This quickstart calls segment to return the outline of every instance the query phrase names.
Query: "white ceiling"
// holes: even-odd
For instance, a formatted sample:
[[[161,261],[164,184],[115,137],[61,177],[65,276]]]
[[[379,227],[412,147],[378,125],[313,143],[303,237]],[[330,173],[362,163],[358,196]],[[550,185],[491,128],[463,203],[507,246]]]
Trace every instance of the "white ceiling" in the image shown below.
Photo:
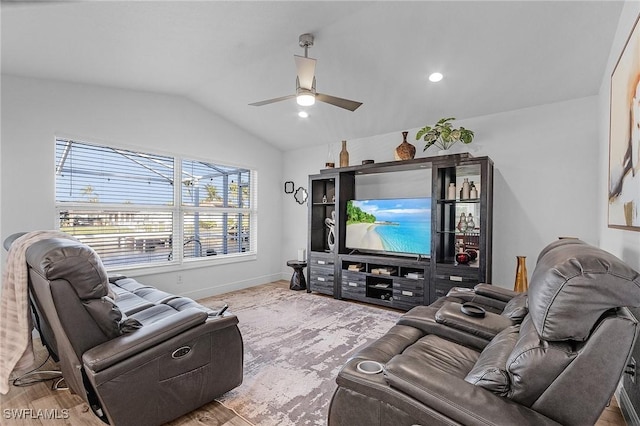
[[[421,1],[328,2],[324,1],[271,2],[223,1],[61,2],[27,4],[3,1],[1,11],[1,61],[2,73],[180,95],[185,96],[283,150],[370,136],[423,126],[445,116],[467,118],[597,94],[601,82],[623,3],[619,1]],[[260,107],[248,106],[252,102],[292,94],[295,90],[294,54],[304,54],[298,43],[299,34],[310,32],[317,38],[309,56],[317,59],[317,91],[365,103],[353,113],[321,102],[307,109],[311,117],[303,120],[296,115],[301,108],[292,100]],[[426,77],[435,70],[446,76],[439,84],[430,83]]]

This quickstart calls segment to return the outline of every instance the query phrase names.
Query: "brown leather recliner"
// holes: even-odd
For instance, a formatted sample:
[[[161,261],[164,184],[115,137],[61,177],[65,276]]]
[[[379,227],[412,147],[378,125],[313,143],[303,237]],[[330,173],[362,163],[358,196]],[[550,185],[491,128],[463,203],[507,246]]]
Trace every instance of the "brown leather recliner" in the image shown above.
[[[638,322],[626,306],[640,307],[640,274],[612,255],[585,243],[554,244],[544,249],[533,272],[528,293],[528,314],[521,323],[503,328],[482,350],[469,344],[464,333],[458,334],[459,339],[433,328],[431,333],[409,325],[395,325],[387,334],[359,352],[342,368],[337,378],[338,387],[332,399],[329,414],[329,425],[436,425],[440,424],[489,425],[537,425],[552,424],[579,425],[594,424],[616,389],[638,334]],[[357,367],[364,361],[376,361],[384,366],[382,371]]]
[[[484,349],[498,333],[509,326],[520,324],[528,312],[527,303],[527,293],[517,293],[511,290],[487,284],[478,284],[473,289],[465,288],[454,288],[445,296],[440,298],[428,306],[418,306],[413,308],[401,317],[397,324],[410,326],[421,330],[426,334],[435,334],[480,350]],[[546,246],[539,254],[536,263],[540,262],[546,254],[558,247],[562,246],[586,243],[578,239],[559,239]],[[478,306],[485,311],[485,315],[481,318],[470,317],[461,312],[461,305],[469,303]]]
[[[107,275],[98,256],[91,248],[76,241],[55,238],[38,241],[27,248],[30,296],[48,347],[58,358],[63,375],[71,390],[86,400],[98,415],[113,425],[159,425],[200,407],[241,384],[243,372],[243,344],[236,316],[226,312],[221,315],[187,298],[175,296],[141,284],[131,279],[115,279],[109,284]]]

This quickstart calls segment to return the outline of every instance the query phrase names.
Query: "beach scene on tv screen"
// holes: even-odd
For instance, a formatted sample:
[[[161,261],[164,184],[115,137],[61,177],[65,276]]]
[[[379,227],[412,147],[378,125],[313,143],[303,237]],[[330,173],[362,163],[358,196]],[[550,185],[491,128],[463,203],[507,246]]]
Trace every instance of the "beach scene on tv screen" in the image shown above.
[[[350,200],[347,205],[346,248],[355,249],[429,255],[430,251],[431,214],[430,210],[431,204],[430,198],[412,198],[406,199]]]

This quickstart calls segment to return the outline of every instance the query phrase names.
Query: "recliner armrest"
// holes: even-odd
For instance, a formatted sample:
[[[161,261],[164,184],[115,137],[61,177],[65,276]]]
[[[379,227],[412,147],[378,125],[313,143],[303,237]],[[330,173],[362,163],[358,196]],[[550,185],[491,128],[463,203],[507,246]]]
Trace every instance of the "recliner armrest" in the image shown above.
[[[488,339],[439,323],[436,321],[435,316],[439,308],[435,308],[430,306],[418,306],[413,308],[408,312],[400,317],[396,324],[409,326],[420,330],[425,334],[433,334],[440,337],[457,342],[462,345],[467,346],[481,350],[489,343]]]
[[[461,303],[449,302],[445,304],[436,312],[435,317],[436,322],[452,327],[477,336],[487,340],[493,339],[499,332],[514,324],[512,320],[501,315],[486,312],[484,317],[474,317],[467,315],[461,311]]]
[[[507,398],[501,397],[483,388],[472,384],[445,372],[416,358],[400,355],[391,360],[386,366],[384,374],[387,382],[390,386],[419,401],[429,408],[446,416],[461,424],[470,425],[560,425],[557,422],[525,406],[519,404]]]
[[[454,287],[447,293],[447,297],[475,303],[484,306],[497,313],[502,312],[508,302],[502,300],[497,298],[479,294],[473,289],[468,288]]]
[[[189,308],[136,330],[131,333],[123,335],[99,345],[85,352],[82,357],[83,363],[85,367],[95,372],[103,370],[121,361],[169,339],[195,326],[207,322],[208,315],[204,311],[194,308]],[[237,317],[228,314],[228,316],[210,319],[209,321],[218,323],[220,329],[237,324]]]
[[[479,283],[474,288],[475,292],[479,295],[488,297],[499,300],[505,302],[509,301],[520,293],[508,289],[484,283]]]

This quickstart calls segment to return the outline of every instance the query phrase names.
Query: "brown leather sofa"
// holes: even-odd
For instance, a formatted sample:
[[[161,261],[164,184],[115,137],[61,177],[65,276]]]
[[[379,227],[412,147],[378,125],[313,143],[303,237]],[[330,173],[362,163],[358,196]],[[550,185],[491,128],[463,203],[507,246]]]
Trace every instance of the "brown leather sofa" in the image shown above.
[[[385,335],[357,353],[344,365],[337,378],[338,387],[333,396],[329,412],[329,425],[452,425],[541,425],[550,424],[581,425],[594,424],[612,396],[623,373],[638,333],[638,322],[626,307],[640,307],[640,274],[612,255],[575,239],[570,242],[554,242],[543,249],[532,275],[528,293],[518,298],[525,300],[528,311],[523,319],[503,317],[499,303],[510,304],[509,291],[498,290],[496,295],[483,294],[483,289],[450,295],[448,300],[438,300],[435,306],[410,311]],[[460,316],[460,304],[471,299],[486,309],[485,318]],[[496,337],[478,339],[481,334],[492,327]],[[372,367],[371,361],[381,364],[380,372]],[[486,319],[491,325],[481,324]]]
[[[241,384],[243,375],[243,343],[236,316],[228,312],[220,314],[184,297],[173,295],[124,277],[111,277],[110,282],[98,256],[91,248],[76,241],[55,238],[37,241],[27,249],[30,297],[38,328],[51,353],[58,359],[64,377],[71,391],[85,399],[99,416],[113,425],[159,425],[198,408]]]

